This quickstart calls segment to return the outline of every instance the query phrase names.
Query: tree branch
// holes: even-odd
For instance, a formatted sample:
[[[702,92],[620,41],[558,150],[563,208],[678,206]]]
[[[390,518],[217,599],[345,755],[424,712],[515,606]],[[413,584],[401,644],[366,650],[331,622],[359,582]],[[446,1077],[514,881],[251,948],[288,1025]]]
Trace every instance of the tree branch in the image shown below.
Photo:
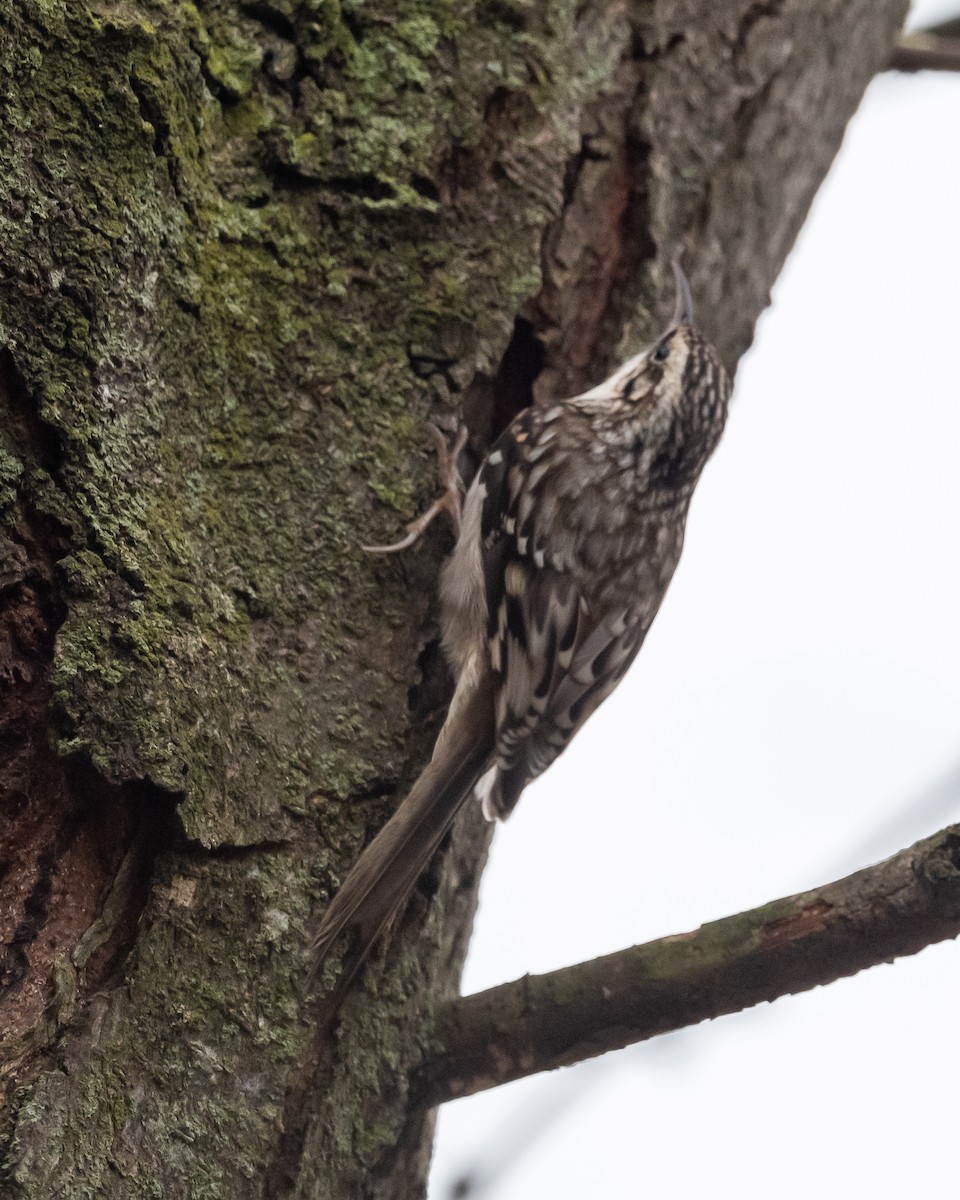
[[[919,34],[942,38],[960,38],[960,15],[930,26],[916,32]]]
[[[906,72],[915,72],[923,70],[960,71],[960,21],[953,21],[935,29],[925,30],[900,37],[893,50],[888,65],[888,69]]]
[[[819,888],[702,926],[698,931],[676,935],[541,976],[529,976],[453,1002],[440,1014],[433,1049],[414,1076],[414,1091],[422,1103],[433,1105],[493,1087],[534,1073],[567,1065],[677,1029],[833,981],[960,934],[960,825],[954,825],[877,865]]]

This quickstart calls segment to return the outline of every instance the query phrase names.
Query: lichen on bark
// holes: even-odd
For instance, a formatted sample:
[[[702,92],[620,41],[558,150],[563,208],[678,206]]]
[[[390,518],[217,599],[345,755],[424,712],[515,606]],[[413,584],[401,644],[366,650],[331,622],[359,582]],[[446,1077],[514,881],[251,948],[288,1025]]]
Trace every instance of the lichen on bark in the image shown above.
[[[114,1169],[141,1191],[190,1179],[194,1195],[230,1195],[270,1155],[288,1067],[310,1035],[300,1004],[303,927],[331,856],[350,859],[378,807],[335,802],[387,793],[404,769],[408,690],[413,684],[437,551],[383,569],[360,552],[367,530],[409,517],[430,486],[424,419],[456,410],[456,395],[479,370],[492,374],[520,303],[536,285],[540,229],[561,200],[559,175],[550,189],[504,178],[481,202],[463,184],[511,158],[503,139],[520,123],[553,145],[557,163],[569,152],[582,78],[558,62],[574,35],[572,5],[554,5],[538,17],[491,9],[489,23],[466,22],[447,4],[403,6],[259,5],[255,14],[233,5],[27,3],[5,18],[5,113],[0,229],[6,265],[0,333],[19,382],[56,451],[55,461],[24,461],[5,448],[7,490],[65,530],[55,587],[64,611],[52,667],[51,727],[60,754],[87,757],[107,781],[147,780],[177,801],[178,834],[160,860],[124,991],[95,998],[77,1044],[88,1063],[82,1099],[67,1076],[48,1071],[19,1111],[10,1175],[24,1194],[103,1187]],[[56,1111],[66,1155],[55,1161],[35,1149],[34,1124],[45,1145]],[[377,1147],[387,1135],[344,1118],[358,1146]],[[523,92],[523,111],[506,122],[494,97]],[[621,35],[614,31],[584,64],[595,75]],[[377,1015],[409,1007],[411,984]],[[402,1060],[404,1041],[368,1060]],[[148,1069],[150,1094],[131,1099]]]
[[[433,582],[444,533],[400,561],[371,561],[360,544],[388,539],[432,494],[427,420],[470,416],[477,445],[535,387],[546,390],[583,382],[657,324],[668,256],[685,245],[705,324],[731,360],[739,354],[855,102],[902,16],[902,4],[576,4],[491,0],[466,7],[439,0],[202,0],[26,0],[0,16],[0,339],[18,419],[0,426],[0,513],[31,564],[15,586],[39,589],[50,609],[37,754],[54,752],[64,794],[150,816],[129,825],[150,862],[144,901],[131,889],[123,921],[133,946],[111,988],[64,967],[78,941],[32,959],[49,1012],[71,1018],[58,1052],[18,1061],[22,1086],[7,1105],[4,1195],[262,1195],[267,1163],[291,1194],[373,1195],[390,1175],[383,1150],[423,1138],[404,1110],[407,1077],[439,994],[455,982],[472,904],[477,853],[456,841],[406,931],[348,1001],[305,1106],[299,1159],[276,1164],[282,1114],[313,1037],[302,980],[309,920],[427,752],[445,682],[430,643]],[[123,855],[115,849],[89,902],[104,911]],[[861,53],[842,79],[828,57],[853,37]],[[484,843],[473,812],[465,818],[474,843]]]

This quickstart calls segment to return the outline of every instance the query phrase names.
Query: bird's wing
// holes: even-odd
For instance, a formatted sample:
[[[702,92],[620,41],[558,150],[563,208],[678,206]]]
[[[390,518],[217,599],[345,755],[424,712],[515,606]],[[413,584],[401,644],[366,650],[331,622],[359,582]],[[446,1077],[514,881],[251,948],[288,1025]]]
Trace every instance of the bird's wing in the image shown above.
[[[500,438],[483,469],[481,482],[485,492],[481,528],[484,573],[487,593],[489,659],[497,676],[495,762],[477,787],[488,817],[505,817],[513,809],[524,787],[552,763],[582,724],[616,686],[641,644],[644,632],[630,611],[593,613],[563,562],[568,547],[553,546],[538,526],[539,506],[530,494],[531,464],[536,465],[539,429],[533,415],[523,414]]]

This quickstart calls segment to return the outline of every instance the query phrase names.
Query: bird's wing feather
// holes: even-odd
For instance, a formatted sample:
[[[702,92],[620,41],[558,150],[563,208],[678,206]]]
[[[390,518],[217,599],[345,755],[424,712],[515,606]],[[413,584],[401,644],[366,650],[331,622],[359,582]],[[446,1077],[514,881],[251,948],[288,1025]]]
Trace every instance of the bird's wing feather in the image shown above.
[[[537,506],[529,504],[529,458],[536,456],[538,430],[535,415],[527,411],[504,432],[490,456],[481,477],[486,491],[481,528],[487,599],[489,653],[498,681],[496,708],[497,727],[495,768],[483,779],[482,798],[487,816],[507,816],[525,786],[551,764],[580,726],[614,688],[643,640],[630,612],[598,613],[591,611],[563,561],[570,547],[554,547],[537,524]]]

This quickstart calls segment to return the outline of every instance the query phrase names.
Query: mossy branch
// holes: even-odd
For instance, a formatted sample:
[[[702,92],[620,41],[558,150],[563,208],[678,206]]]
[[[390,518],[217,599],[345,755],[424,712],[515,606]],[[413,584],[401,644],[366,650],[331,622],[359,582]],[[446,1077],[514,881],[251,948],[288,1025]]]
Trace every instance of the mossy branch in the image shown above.
[[[434,1045],[415,1077],[415,1090],[422,1103],[432,1105],[480,1091],[529,1075],[567,1065],[665,1033],[834,981],[960,934],[960,825],[954,825],[876,865],[835,882],[701,927],[541,976],[530,976],[451,1002],[440,1015]]]

